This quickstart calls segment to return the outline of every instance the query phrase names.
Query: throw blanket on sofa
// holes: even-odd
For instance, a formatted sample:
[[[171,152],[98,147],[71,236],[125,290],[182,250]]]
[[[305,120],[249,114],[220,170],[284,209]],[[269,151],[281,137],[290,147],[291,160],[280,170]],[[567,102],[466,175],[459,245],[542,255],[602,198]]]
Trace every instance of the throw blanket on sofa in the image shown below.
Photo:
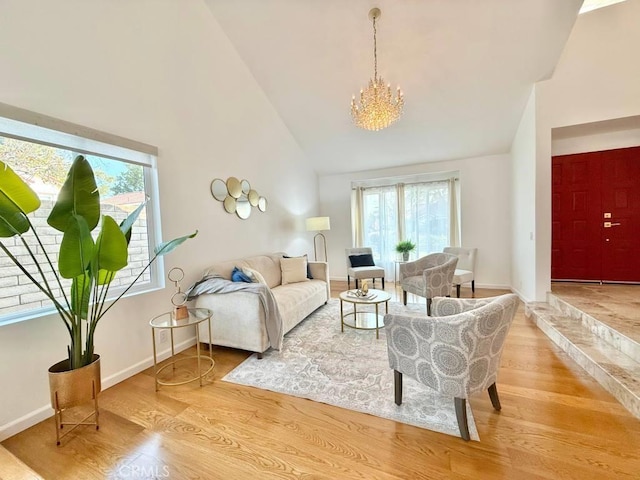
[[[187,292],[187,299],[191,300],[202,294],[211,293],[221,294],[242,291],[253,293],[258,296],[265,312],[265,326],[271,347],[277,350],[281,350],[283,339],[283,324],[277,304],[270,289],[265,284],[257,283],[233,282],[224,278],[218,274],[209,274],[189,288]]]

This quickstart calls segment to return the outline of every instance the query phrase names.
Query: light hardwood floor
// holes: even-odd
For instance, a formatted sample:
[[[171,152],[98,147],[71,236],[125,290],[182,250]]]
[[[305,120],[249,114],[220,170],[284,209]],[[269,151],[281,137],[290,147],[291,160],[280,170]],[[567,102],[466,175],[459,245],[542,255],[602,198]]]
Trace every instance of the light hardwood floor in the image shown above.
[[[470,400],[481,442],[465,442],[458,438],[303,399],[223,382],[219,380],[246,357],[246,353],[222,348],[213,349],[216,366],[213,376],[202,389],[195,383],[178,387],[164,387],[156,394],[151,369],[141,373],[101,393],[101,428],[81,427],[64,439],[62,447],[56,447],[53,420],[49,419],[3,442],[5,447],[46,479],[159,478],[184,479],[267,479],[274,478],[349,479],[640,479],[640,421],[627,412],[619,403],[561,351],[525,316],[521,305],[508,337],[497,384],[503,408],[499,414],[492,409],[488,395],[477,395]],[[347,287],[339,282],[332,282],[333,296]],[[478,289],[475,296],[489,296],[500,292]],[[401,299],[391,282],[387,287],[397,301]],[[463,296],[470,296],[470,290],[463,288]]]

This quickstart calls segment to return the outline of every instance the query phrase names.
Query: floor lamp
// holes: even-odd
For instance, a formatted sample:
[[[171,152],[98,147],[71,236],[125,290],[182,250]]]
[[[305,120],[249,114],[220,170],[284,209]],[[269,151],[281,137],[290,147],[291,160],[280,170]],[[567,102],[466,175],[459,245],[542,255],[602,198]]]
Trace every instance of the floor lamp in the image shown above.
[[[306,231],[315,231],[319,232],[314,236],[314,252],[315,260],[318,261],[317,248],[317,238],[320,237],[322,238],[324,249],[324,261],[328,261],[327,252],[326,239],[322,231],[326,231],[330,230],[330,217],[313,217],[306,219]]]

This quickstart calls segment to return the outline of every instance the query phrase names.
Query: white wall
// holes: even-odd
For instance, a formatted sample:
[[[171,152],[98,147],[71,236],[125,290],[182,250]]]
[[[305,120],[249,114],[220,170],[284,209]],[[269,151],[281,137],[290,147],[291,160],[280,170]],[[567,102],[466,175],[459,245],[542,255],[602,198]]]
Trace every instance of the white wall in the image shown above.
[[[552,156],[588,152],[600,151],[631,147],[640,145],[640,129],[627,129],[609,132],[601,132],[588,135],[579,135],[560,138],[556,138],[555,131],[552,131]]]
[[[511,155],[512,167],[511,192],[512,213],[511,222],[511,241],[512,247],[511,270],[511,286],[524,300],[529,301],[535,297],[535,272],[536,268],[535,235],[535,199],[536,195],[535,180],[535,173],[536,159],[535,153],[536,139],[535,116],[536,110],[536,90],[532,90],[512,145]]]
[[[346,267],[345,248],[352,246],[350,199],[352,181],[425,173],[460,171],[461,201],[461,242],[463,246],[478,247],[476,285],[488,287],[506,287],[510,285],[510,170],[510,157],[505,154],[459,160],[413,165],[401,167],[337,175],[321,176],[319,180],[320,190],[320,213],[331,218],[332,230],[325,233],[327,238],[330,274],[333,279],[346,280]]]
[[[542,300],[550,283],[551,228],[551,151],[552,129],[557,128],[635,116],[640,113],[640,64],[637,60],[637,47],[640,43],[640,31],[637,27],[640,17],[640,0],[631,0],[579,16],[554,74],[550,80],[539,83],[536,88],[537,106],[536,128],[537,132],[536,156],[536,250],[537,262],[535,299]]]
[[[180,265],[187,273],[184,286],[197,279],[206,266],[215,261],[282,249],[293,254],[312,252],[311,237],[303,228],[304,218],[317,213],[318,181],[299,147],[201,0],[133,0],[121,3],[110,0],[68,0],[53,2],[42,0],[4,0],[0,17],[0,48],[2,64],[0,79],[0,101],[159,147],[159,179],[163,237],[167,239],[199,229],[199,235],[166,258],[166,269]],[[4,385],[0,401],[0,440],[50,413],[46,369],[66,356],[66,334],[60,320],[50,317],[0,327],[0,384]],[[123,300],[98,327],[96,350],[102,357],[102,376],[107,386],[149,365],[152,351],[149,318],[170,308],[171,285],[164,290]],[[269,202],[266,214],[255,210],[247,221],[225,213],[221,204],[211,197],[208,186],[213,178],[232,176],[247,179]],[[188,341],[191,335],[182,335],[181,340]]]

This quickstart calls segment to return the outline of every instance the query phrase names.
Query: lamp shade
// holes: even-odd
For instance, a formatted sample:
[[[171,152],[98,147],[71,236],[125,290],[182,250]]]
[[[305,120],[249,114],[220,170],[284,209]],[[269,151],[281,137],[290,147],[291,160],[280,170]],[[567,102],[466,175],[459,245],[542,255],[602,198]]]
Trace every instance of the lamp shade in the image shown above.
[[[319,231],[330,230],[330,217],[311,217],[306,220],[306,231]]]

